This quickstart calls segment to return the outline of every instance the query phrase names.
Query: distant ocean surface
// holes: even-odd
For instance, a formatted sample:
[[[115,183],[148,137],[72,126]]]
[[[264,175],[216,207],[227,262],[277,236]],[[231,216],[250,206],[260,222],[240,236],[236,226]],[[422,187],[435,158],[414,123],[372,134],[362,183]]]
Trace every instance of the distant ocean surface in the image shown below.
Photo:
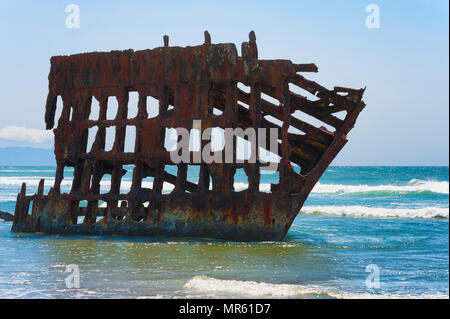
[[[0,298],[106,298],[113,297],[136,298],[219,298],[223,297],[242,298],[449,298],[449,167],[330,167],[317,184],[282,242],[246,243],[207,239],[185,238],[142,238],[46,235],[42,234],[15,234],[10,232],[11,224],[0,220]],[[0,210],[13,213],[16,198],[22,183],[26,181],[28,194],[36,193],[39,180],[45,178],[45,193],[53,185],[55,166],[0,166]],[[77,264],[80,270],[80,289],[67,289],[65,283],[66,265]],[[277,173],[261,175],[261,191],[270,191],[270,183],[278,181]],[[380,287],[367,287],[366,281],[376,267],[379,271]],[[235,189],[240,190],[247,187],[247,178],[242,171],[236,174]],[[62,186],[63,191],[70,191],[72,170],[67,168]],[[131,172],[127,172],[122,183],[123,192],[131,186]],[[198,171],[190,168],[187,178],[195,182]],[[102,181],[102,192],[108,192],[109,181]],[[171,191],[171,184],[164,184],[165,192]]]

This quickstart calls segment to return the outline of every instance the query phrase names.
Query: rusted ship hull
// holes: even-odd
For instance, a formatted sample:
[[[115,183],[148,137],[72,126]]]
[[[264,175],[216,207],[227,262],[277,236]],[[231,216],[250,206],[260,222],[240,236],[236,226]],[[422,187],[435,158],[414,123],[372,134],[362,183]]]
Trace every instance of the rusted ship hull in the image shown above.
[[[365,90],[339,87],[329,90],[303,77],[299,72],[318,72],[315,64],[295,64],[287,60],[258,60],[255,34],[250,32],[250,41],[242,43],[242,57],[238,56],[235,44],[211,44],[210,35],[205,31],[205,44],[194,47],[168,47],[168,37],[164,37],[164,47],[151,50],[90,53],[52,58],[45,117],[47,129],[53,129],[58,95],[63,99],[62,112],[55,129],[55,155],[57,164],[55,182],[48,194],[44,195],[44,180],[40,183],[36,194],[27,196],[25,183],[18,195],[12,231],[99,235],[110,234],[148,236],[189,236],[218,238],[243,241],[282,240],[315,184],[347,141],[346,134],[352,129],[359,114],[365,105],[361,98]],[[177,163],[177,175],[172,175],[165,170],[166,165],[174,165],[169,152],[164,146],[166,128],[181,128],[192,131],[194,119],[202,121],[201,134],[209,128],[276,129],[275,150],[269,149],[281,158],[277,166],[279,182],[271,185],[271,193],[259,192],[260,177],[264,162],[236,161],[221,163]],[[244,169],[248,179],[248,189],[238,192],[234,190],[234,176],[237,169]],[[69,193],[60,193],[65,167],[74,167],[72,187]],[[136,131],[134,152],[125,153],[124,146],[127,127],[134,127]],[[139,93],[138,114],[130,119],[128,114],[129,91]],[[134,165],[131,187],[123,193],[121,185],[126,165]],[[106,119],[108,99],[114,97],[119,104],[115,119]],[[105,134],[108,127],[115,127],[115,138],[112,150],[105,151]],[[157,117],[148,117],[147,97],[156,98],[159,102]],[[187,181],[187,165],[199,165],[198,183]],[[305,114],[333,128],[317,127],[293,114],[297,112]],[[107,194],[100,194],[100,181],[106,177],[110,179],[111,188]],[[99,100],[99,118],[89,119],[93,99]],[[91,150],[86,148],[90,128],[98,128]],[[290,89],[291,85],[313,96],[312,100]],[[154,179],[151,188],[144,188],[142,182],[147,176]],[[171,183],[175,188],[169,193],[163,193],[163,183]],[[238,88],[238,83],[247,85],[248,93]],[[241,135],[252,144],[263,137],[252,140],[246,135]],[[80,201],[87,201],[87,207],[80,207]],[[194,158],[197,151],[192,151],[188,159]],[[336,113],[346,113],[343,118],[336,117]],[[99,201],[105,202],[107,207],[99,207]],[[300,172],[296,172],[293,165],[300,166]],[[212,152],[222,158],[227,155]]]
[[[127,216],[127,208],[119,207],[114,211],[109,213],[115,217],[105,216],[105,208],[98,208],[95,215],[104,217],[98,222],[91,224],[76,224],[71,222],[69,202],[63,198],[53,198],[49,201],[47,196],[35,197],[36,205],[35,211],[39,213],[39,222],[32,218],[28,222],[18,222],[14,224],[13,231],[24,232],[38,232],[64,234],[105,235],[145,236],[192,237],[216,238],[243,241],[278,241],[284,238],[296,214],[286,214],[298,210],[298,195],[286,195],[275,196],[265,193],[248,194],[242,191],[218,198],[211,194],[193,194],[167,195],[158,209],[151,209],[147,211],[143,207]],[[77,215],[83,216],[87,209],[82,207]],[[136,216],[144,216],[142,220]],[[233,207],[226,204],[233,203]]]

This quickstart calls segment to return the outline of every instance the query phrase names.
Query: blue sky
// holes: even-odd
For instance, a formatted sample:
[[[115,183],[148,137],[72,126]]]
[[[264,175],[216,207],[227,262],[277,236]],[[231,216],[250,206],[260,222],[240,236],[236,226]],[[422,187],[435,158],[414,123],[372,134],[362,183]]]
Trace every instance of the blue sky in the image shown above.
[[[299,63],[315,62],[319,68],[319,73],[306,76],[330,88],[336,85],[358,88],[368,86],[364,99],[367,105],[354,129],[349,135],[349,142],[333,163],[337,165],[448,165],[449,157],[449,82],[448,1],[351,1],[90,1],[2,1],[0,3],[0,35],[2,42],[0,53],[0,95],[0,147],[17,146],[52,147],[51,135],[44,132],[44,108],[48,84],[49,58],[54,55],[133,48],[137,50],[162,46],[162,35],[169,34],[171,45],[194,45],[203,43],[203,30],[209,30],[213,42],[234,42],[240,51],[240,43],[247,40],[249,31],[255,29],[260,59],[284,58]],[[73,3],[80,7],[80,29],[69,29],[65,27],[66,6]],[[380,29],[369,29],[365,26],[366,6],[373,3],[380,7]],[[20,127],[11,131],[10,126]]]

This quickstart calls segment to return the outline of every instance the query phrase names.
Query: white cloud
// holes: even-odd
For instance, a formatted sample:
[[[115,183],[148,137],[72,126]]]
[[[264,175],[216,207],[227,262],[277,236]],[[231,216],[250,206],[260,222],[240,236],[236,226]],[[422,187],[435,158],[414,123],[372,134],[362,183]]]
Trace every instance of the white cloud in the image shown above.
[[[6,126],[0,130],[0,139],[4,139],[8,140],[33,143],[42,143],[47,141],[53,139],[53,132],[50,130],[42,130],[23,127],[15,126]]]

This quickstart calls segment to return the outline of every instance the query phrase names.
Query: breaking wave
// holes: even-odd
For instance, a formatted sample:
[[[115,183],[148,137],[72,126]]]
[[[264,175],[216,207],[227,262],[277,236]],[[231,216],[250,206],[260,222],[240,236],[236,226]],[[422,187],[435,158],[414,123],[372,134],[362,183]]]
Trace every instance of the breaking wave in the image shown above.
[[[354,194],[391,195],[405,193],[420,193],[427,194],[431,193],[444,194],[449,194],[449,182],[445,181],[428,181],[413,179],[405,185],[355,185],[333,184],[327,184],[317,183],[311,193],[322,194]],[[33,188],[38,186],[40,178],[33,176],[12,177],[0,176],[0,185],[11,187],[19,187],[24,181],[27,185],[28,192],[34,192]],[[234,182],[235,191],[241,191],[248,188],[248,183],[240,182]],[[121,190],[126,191],[131,188],[131,180],[123,180],[121,183]],[[61,187],[69,189],[72,183],[72,178],[66,178],[61,182]],[[263,192],[270,192],[271,183],[262,183],[258,189]],[[109,189],[111,182],[108,180],[101,180],[101,188]],[[162,189],[167,192],[172,190],[174,187],[172,184],[165,182]],[[54,178],[45,178],[45,186],[50,187],[54,182]],[[142,184],[143,187],[151,188],[153,183],[145,181]]]
[[[311,193],[334,194],[358,194],[362,193],[367,194],[371,193],[375,195],[386,195],[402,193],[410,193],[414,192],[419,193],[430,193],[449,194],[449,182],[445,181],[427,181],[415,179],[409,181],[407,185],[393,185],[389,184],[383,185],[354,185],[332,184],[327,184],[317,183]],[[248,183],[235,182],[234,185],[236,191],[244,190],[248,187]],[[259,189],[261,192],[270,192],[271,183],[261,183]]]
[[[274,284],[261,282],[232,280],[223,280],[205,276],[195,276],[184,285],[184,289],[192,289],[198,292],[211,294],[218,293],[224,293],[228,294],[252,297],[303,297],[326,296],[333,298],[344,299],[389,299],[434,298],[448,298],[448,295],[444,294],[409,295],[397,294],[387,294],[356,293],[339,291],[334,288],[315,285]]]
[[[345,194],[354,193],[389,192],[393,193],[398,192],[429,192],[445,194],[449,194],[449,181],[429,181],[414,179],[409,181],[407,185],[393,185],[389,184],[385,185],[354,185],[332,184],[325,184],[317,183],[312,192],[315,193],[341,193]]]
[[[376,207],[354,206],[306,206],[301,209],[301,213],[323,215],[340,216],[363,217],[393,218],[442,218],[449,219],[449,208],[433,207],[411,208],[384,208]]]

